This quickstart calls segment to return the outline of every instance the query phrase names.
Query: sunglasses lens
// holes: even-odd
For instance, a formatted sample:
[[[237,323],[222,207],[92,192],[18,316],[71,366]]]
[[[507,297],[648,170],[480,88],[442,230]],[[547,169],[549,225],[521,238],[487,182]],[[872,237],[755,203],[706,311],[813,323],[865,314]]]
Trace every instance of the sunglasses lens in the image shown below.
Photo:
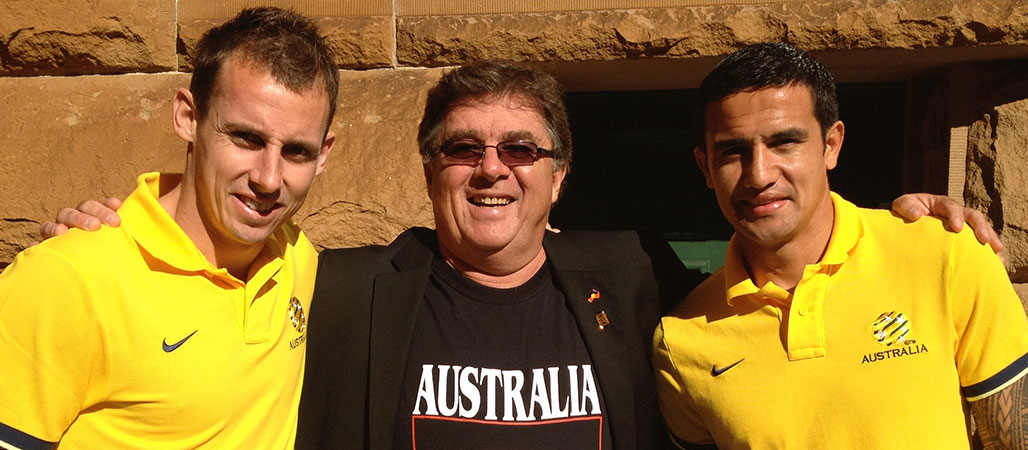
[[[500,160],[505,164],[513,166],[516,165],[529,165],[534,163],[536,159],[536,146],[529,142],[505,142],[498,145]]]
[[[448,143],[441,150],[445,159],[454,163],[477,163],[481,158],[483,148],[482,144],[475,141],[460,140]]]

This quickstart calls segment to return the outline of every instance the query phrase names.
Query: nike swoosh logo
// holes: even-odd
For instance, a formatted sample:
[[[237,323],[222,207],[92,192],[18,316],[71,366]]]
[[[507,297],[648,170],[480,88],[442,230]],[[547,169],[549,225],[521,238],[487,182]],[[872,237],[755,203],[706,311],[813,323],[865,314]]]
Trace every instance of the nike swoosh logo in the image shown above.
[[[738,361],[725,367],[719,369],[716,365],[712,366],[711,373],[712,376],[716,377],[722,374],[732,368],[736,366],[745,360],[745,358],[743,358]]]
[[[195,330],[195,331],[191,333],[187,336],[179,341],[175,343],[170,345],[166,342],[166,337],[162,342],[162,347],[165,353],[169,353],[177,349],[195,334],[199,330]]]

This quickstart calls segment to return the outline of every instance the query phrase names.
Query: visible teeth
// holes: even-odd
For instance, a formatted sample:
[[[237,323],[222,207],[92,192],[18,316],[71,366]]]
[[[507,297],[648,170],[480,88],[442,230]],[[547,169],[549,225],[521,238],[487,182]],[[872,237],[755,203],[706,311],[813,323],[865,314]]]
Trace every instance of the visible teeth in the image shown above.
[[[260,213],[264,213],[271,210],[275,205],[275,203],[271,203],[257,202],[253,200],[249,199],[243,199],[243,201],[249,208],[254,210]]]
[[[506,205],[511,203],[511,199],[507,198],[489,197],[477,197],[472,199],[472,202],[477,205],[498,206]]]

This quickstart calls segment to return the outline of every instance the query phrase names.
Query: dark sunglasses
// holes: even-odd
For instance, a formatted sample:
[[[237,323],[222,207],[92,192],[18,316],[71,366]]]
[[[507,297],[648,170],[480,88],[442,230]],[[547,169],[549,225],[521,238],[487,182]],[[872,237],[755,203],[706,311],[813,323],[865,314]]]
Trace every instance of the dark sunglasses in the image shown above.
[[[487,147],[492,147],[496,149],[500,161],[510,167],[517,166],[530,165],[542,157],[553,157],[553,151],[538,146],[535,142],[521,140],[500,142],[494,145],[487,145],[483,142],[471,139],[461,139],[447,142],[441,146],[439,151],[444,162],[452,164],[467,165],[478,165],[483,158]]]

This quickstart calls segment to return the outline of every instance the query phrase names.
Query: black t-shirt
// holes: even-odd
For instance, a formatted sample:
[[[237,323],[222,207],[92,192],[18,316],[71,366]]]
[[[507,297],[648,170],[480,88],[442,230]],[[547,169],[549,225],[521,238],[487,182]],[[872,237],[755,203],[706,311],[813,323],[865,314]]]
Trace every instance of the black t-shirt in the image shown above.
[[[494,289],[469,281],[438,257],[434,260],[429,285],[417,316],[395,429],[394,448],[424,450],[466,448],[499,449],[599,449],[610,446],[610,435],[599,383],[593,371],[587,349],[563,295],[555,286],[547,265],[522,286],[509,289]]]

